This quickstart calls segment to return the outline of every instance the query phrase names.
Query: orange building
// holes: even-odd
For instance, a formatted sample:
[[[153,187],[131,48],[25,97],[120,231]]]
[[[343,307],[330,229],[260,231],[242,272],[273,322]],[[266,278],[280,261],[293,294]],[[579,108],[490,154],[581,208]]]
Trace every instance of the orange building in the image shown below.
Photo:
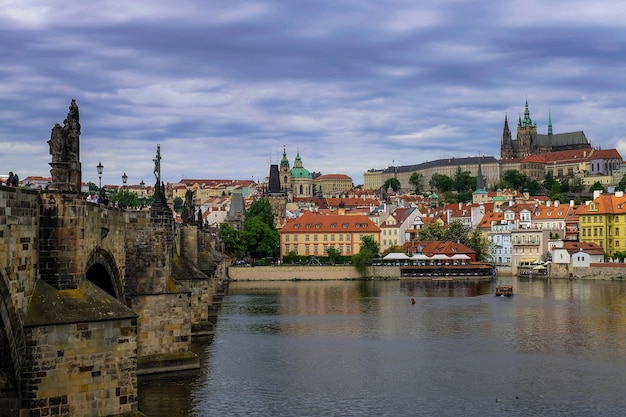
[[[292,251],[301,256],[327,256],[328,247],[333,247],[339,251],[342,256],[350,256],[360,251],[362,236],[371,236],[380,246],[380,228],[364,215],[318,214],[306,211],[298,218],[288,222],[280,231],[280,251],[281,257],[285,257]]]

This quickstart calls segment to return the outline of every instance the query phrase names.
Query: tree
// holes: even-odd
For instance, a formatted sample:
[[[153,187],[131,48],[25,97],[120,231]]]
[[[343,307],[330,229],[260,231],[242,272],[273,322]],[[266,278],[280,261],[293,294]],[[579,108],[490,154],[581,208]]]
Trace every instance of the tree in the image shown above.
[[[397,178],[393,177],[386,180],[383,185],[384,190],[388,190],[389,188],[393,189],[394,193],[400,189],[400,182]]]
[[[461,220],[455,220],[450,222],[448,226],[445,230],[443,236],[441,240],[455,242],[460,243],[466,245],[468,244],[468,236],[469,228],[464,225]]]
[[[570,183],[570,188],[571,192],[575,193],[579,193],[583,192],[584,188],[584,183],[582,178],[580,177],[574,177]]]
[[[295,264],[298,258],[298,257],[297,253],[293,250],[291,250],[286,256],[284,260],[285,262],[286,263]]]
[[[421,173],[415,172],[413,172],[409,179],[409,183],[415,187],[415,193],[418,194],[422,192],[422,182],[423,176]]]
[[[470,190],[470,171],[462,171],[460,166],[458,166],[455,175],[454,180],[454,189],[458,192],[462,192]]]
[[[252,202],[249,208],[246,213],[245,220],[244,222],[251,218],[259,216],[263,222],[272,228],[276,227],[275,226],[274,221],[274,216],[271,205],[268,199],[264,198],[256,200]]]
[[[341,255],[339,250],[332,246],[329,246],[327,250],[327,254],[329,262],[330,265],[334,265],[339,259]]]
[[[123,208],[134,207],[139,207],[140,204],[137,195],[129,191],[125,190],[119,190],[118,192],[114,193],[111,197],[110,201],[113,203],[117,203],[119,207]]]
[[[597,181],[590,187],[589,192],[592,193],[596,190],[600,190],[603,194],[605,191],[605,189],[599,181]]]
[[[502,177],[503,181],[507,183],[514,189],[520,191],[525,187],[526,187],[528,183],[528,179],[526,175],[514,169],[510,169],[505,171]]]
[[[180,213],[182,210],[184,202],[182,198],[180,197],[175,197],[173,201],[174,207],[174,211]]]
[[[240,233],[241,241],[249,254],[254,258],[260,258],[269,256],[273,257],[277,255],[279,251],[280,239],[279,232],[264,222],[262,216],[255,216],[246,220],[244,224],[244,228]]]
[[[547,172],[544,178],[543,187],[547,190],[551,190],[555,182],[555,181],[550,171]]]
[[[374,257],[378,256],[379,250],[378,243],[374,239],[374,238],[368,235],[366,235],[361,238],[362,244],[359,253],[352,255],[352,261],[355,268],[356,268],[360,275],[365,276],[367,273],[367,268],[371,263]]]
[[[236,229],[229,225],[229,224],[225,222],[220,224],[220,227],[218,232],[218,236],[224,245],[225,251],[234,254],[239,257],[243,255],[245,251],[244,247],[240,239],[240,232]]]
[[[436,189],[444,193],[448,191],[452,191],[454,188],[454,181],[449,177],[447,175],[435,173],[432,176],[429,184],[432,190]]]
[[[417,236],[417,240],[422,241],[437,241],[442,240],[444,234],[444,230],[439,222],[433,222],[428,225],[424,226],[419,229]]]
[[[489,240],[481,233],[476,228],[468,235],[468,241],[466,245],[475,251],[477,257],[477,261],[482,262],[486,261],[489,257]]]

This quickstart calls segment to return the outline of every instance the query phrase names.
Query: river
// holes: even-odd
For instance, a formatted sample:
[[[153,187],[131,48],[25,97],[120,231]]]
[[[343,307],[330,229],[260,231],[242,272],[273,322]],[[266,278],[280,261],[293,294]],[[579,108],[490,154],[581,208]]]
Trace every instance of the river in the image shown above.
[[[149,417],[252,416],[607,416],[624,415],[626,408],[626,283],[609,281],[574,281],[501,277],[492,282],[354,281],[280,282],[232,282],[223,301],[213,344],[193,344],[203,363],[199,371],[139,377],[139,409]],[[495,284],[513,284],[516,295],[506,298],[494,296]]]

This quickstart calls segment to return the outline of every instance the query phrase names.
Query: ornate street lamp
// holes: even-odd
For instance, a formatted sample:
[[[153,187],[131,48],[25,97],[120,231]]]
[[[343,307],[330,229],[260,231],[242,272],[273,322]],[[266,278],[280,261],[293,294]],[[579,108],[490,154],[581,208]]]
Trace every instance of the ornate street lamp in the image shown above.
[[[126,189],[126,185],[128,177],[127,176],[125,172],[124,172],[122,176],[123,186],[123,192],[124,204],[121,205],[125,208],[127,207]]]
[[[101,188],[101,180],[103,172],[103,170],[104,166],[103,166],[100,161],[99,164],[96,166],[98,175],[99,177],[99,191]]]
[[[101,180],[104,166],[103,166],[100,161],[99,163],[96,167],[99,178],[99,187],[98,194],[99,192],[98,203],[102,203],[104,199],[104,193],[102,189]]]
[[[145,183],[143,180],[140,182],[141,192],[141,206],[142,210],[145,205],[144,190],[145,192]]]

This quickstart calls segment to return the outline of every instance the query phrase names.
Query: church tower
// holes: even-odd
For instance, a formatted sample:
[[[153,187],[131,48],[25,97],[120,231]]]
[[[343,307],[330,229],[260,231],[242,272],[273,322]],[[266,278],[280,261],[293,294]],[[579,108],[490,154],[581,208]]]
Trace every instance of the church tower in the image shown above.
[[[505,118],[503,131],[501,139],[501,159],[509,159],[515,157],[514,152],[511,132],[508,125],[508,119],[505,113]]]
[[[537,135],[537,129],[536,124],[532,122],[529,114],[528,103],[526,99],[524,115],[524,118],[519,118],[517,129],[517,158],[522,158],[527,156],[533,154],[533,144]]]
[[[298,149],[296,158],[294,162],[294,166],[291,170],[292,192],[294,197],[313,197],[313,179],[311,173],[304,167]]]
[[[286,151],[286,146],[284,146],[283,155],[280,164],[280,182],[281,190],[288,195],[288,199],[291,200],[292,198],[291,171],[289,162],[287,158]]]

